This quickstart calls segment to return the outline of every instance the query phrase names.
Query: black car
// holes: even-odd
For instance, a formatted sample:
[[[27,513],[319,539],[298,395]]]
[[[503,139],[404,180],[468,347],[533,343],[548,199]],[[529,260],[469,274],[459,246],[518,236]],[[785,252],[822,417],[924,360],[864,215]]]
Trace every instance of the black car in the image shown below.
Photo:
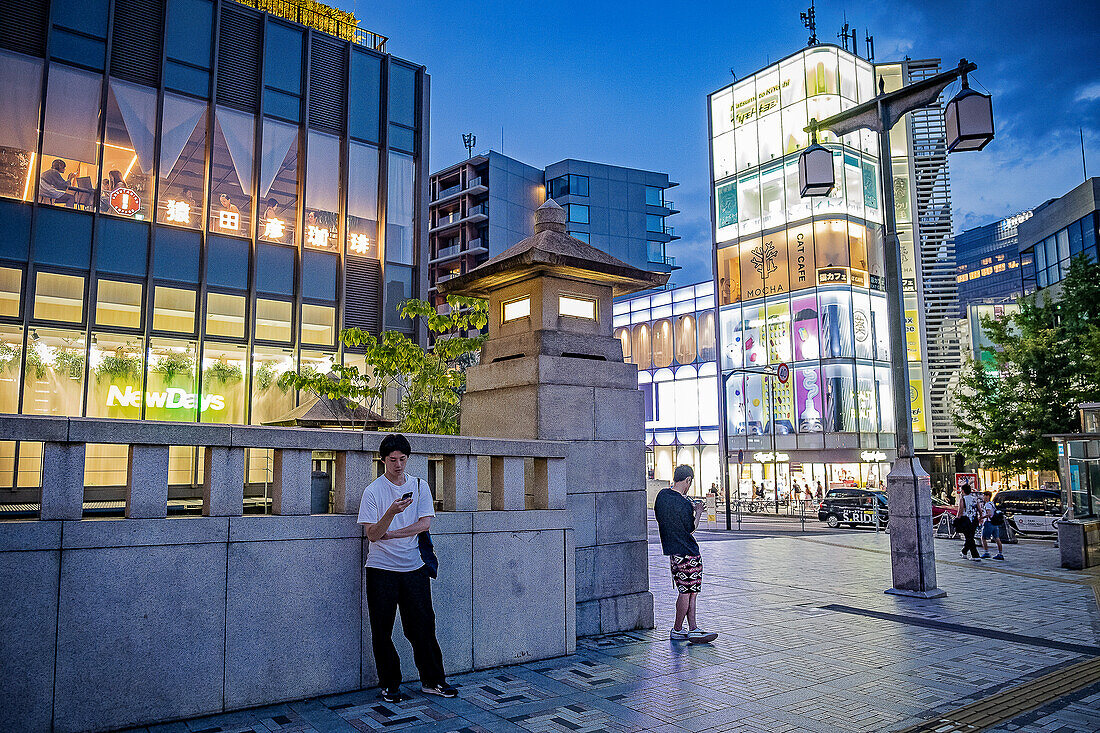
[[[878,519],[880,526],[886,526],[889,517],[887,500],[885,494],[876,491],[854,488],[835,488],[828,491],[818,510],[818,519],[835,528],[841,524],[847,524],[852,527],[861,526],[876,526],[876,504],[878,509]]]
[[[1015,489],[998,492],[993,499],[994,506],[1005,514],[1014,531],[1024,533],[1050,533],[1056,531],[1053,522],[1061,517],[1065,509],[1060,491],[1047,489]]]

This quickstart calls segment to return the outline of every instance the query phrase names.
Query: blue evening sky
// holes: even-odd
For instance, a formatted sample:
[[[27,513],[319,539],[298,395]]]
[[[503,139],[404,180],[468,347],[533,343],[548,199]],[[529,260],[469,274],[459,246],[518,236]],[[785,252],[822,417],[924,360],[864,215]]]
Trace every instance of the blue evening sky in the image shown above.
[[[667,194],[683,212],[668,219],[682,238],[668,247],[683,269],[672,278],[679,285],[710,277],[710,238],[706,95],[731,82],[730,68],[741,78],[805,45],[807,34],[798,17],[809,2],[731,3],[518,1],[444,2],[337,0],[336,4],[355,11],[361,26],[389,36],[389,52],[426,66],[431,76],[431,171],[465,158],[461,134],[475,132],[478,152],[492,148],[539,167],[568,157],[666,172],[680,185]],[[867,29],[875,38],[876,61],[935,57],[952,67],[963,56],[979,64],[975,81],[993,95],[997,138],[982,152],[951,155],[955,231],[990,222],[1063,194],[1083,180],[1079,129],[1083,128],[1089,175],[1100,175],[1100,5],[1092,0],[944,2],[883,0],[875,3],[821,2],[817,7],[819,40],[835,43],[845,16],[856,27],[862,56]]]

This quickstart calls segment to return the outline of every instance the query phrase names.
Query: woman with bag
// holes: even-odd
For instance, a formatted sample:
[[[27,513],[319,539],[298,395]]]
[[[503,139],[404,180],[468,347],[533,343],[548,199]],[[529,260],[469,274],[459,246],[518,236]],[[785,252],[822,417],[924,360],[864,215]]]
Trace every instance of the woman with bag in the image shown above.
[[[975,532],[978,526],[979,507],[980,503],[978,497],[973,492],[968,482],[962,484],[957,517],[955,524],[957,529],[964,536],[964,543],[961,554],[966,559],[968,551],[972,552],[974,561],[981,562],[975,540]]]

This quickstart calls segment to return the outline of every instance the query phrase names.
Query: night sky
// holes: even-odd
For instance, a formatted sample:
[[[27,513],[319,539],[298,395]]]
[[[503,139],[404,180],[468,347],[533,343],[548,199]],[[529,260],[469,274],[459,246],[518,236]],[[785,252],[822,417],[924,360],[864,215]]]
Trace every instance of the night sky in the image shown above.
[[[682,238],[667,248],[684,269],[672,277],[677,285],[710,278],[709,182],[706,95],[732,81],[731,68],[740,79],[804,46],[809,35],[798,17],[809,2],[740,3],[570,2],[535,3],[495,0],[471,3],[362,1],[335,3],[355,11],[362,27],[390,36],[388,52],[426,66],[431,76],[431,171],[465,158],[461,133],[476,133],[478,153],[491,148],[539,167],[568,157],[665,172],[680,185],[666,193],[682,212],[667,220]],[[971,85],[992,94],[997,137],[984,151],[950,156],[955,232],[981,225],[1060,196],[1083,180],[1079,131],[1082,127],[1089,175],[1100,175],[1100,5],[1093,0],[1042,2],[885,2],[821,3],[817,7],[819,41],[835,43],[845,18],[857,31],[861,56],[867,31],[874,35],[876,62],[913,58],[941,58],[946,68],[963,56],[979,64]]]

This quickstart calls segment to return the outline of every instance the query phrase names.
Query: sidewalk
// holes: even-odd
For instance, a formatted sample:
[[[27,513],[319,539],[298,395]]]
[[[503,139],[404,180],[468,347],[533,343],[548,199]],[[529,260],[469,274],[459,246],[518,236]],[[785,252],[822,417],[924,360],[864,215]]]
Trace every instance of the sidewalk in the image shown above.
[[[564,733],[710,731],[722,733],[934,730],[921,724],[940,719],[938,731],[982,730],[991,721],[976,700],[1011,718],[988,729],[1000,731],[1100,731],[1100,574],[1061,571],[1052,542],[1026,542],[1006,548],[1006,563],[961,561],[958,542],[937,539],[937,571],[948,598],[926,601],[884,595],[889,579],[888,537],[869,531],[843,531],[769,537],[733,537],[736,533],[700,531],[706,569],[699,622],[722,633],[712,646],[668,642],[673,593],[660,546],[650,543],[650,575],[657,606],[657,629],[579,641],[575,656],[455,677],[458,699],[427,698],[413,685],[404,686],[414,699],[396,706],[380,703],[375,689],[148,728],[159,733],[225,733],[395,731],[476,733],[504,731],[560,731]]]

